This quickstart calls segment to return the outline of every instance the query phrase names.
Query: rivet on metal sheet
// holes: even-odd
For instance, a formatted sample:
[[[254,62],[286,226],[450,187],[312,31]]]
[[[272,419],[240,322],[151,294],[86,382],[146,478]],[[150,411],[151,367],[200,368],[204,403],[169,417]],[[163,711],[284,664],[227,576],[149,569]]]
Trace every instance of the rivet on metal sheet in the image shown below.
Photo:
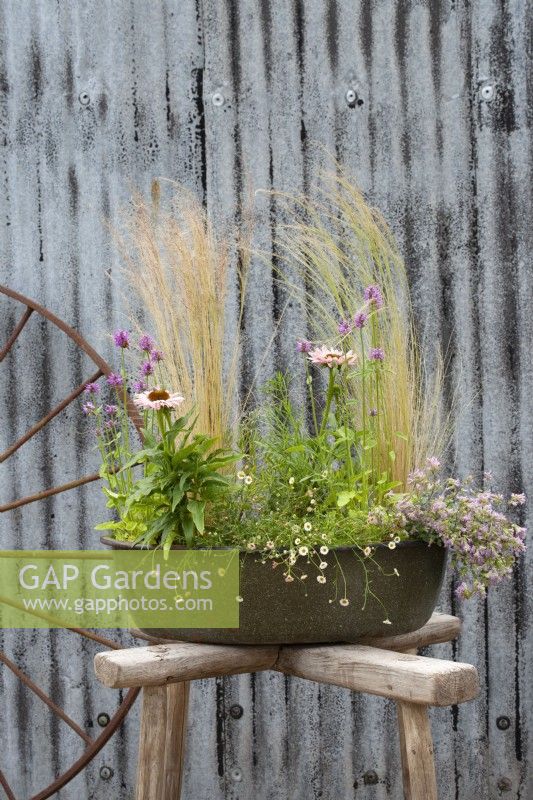
[[[370,770],[364,773],[363,778],[364,785],[373,785],[378,784],[379,780],[377,773],[372,770]]]
[[[90,101],[90,97],[88,93],[84,91],[79,94],[79,103],[85,106],[89,105]]]
[[[110,716],[107,713],[103,712],[105,713],[100,713],[97,718],[97,722],[101,727],[105,727],[109,724],[110,720]]]
[[[234,719],[240,719],[243,715],[243,709],[241,705],[235,704],[230,707],[229,712],[230,716]]]
[[[225,101],[224,95],[221,92],[217,91],[212,96],[212,101],[213,105],[219,107],[223,105]]]
[[[505,716],[499,716],[496,720],[496,725],[499,730],[508,730],[511,724],[509,717]]]
[[[357,92],[351,88],[346,91],[345,96],[346,101],[349,107],[355,107],[358,97]]]
[[[102,780],[109,780],[113,777],[114,773],[113,769],[110,767],[104,765],[100,769],[99,773]]]
[[[480,88],[480,95],[483,101],[490,102],[494,97],[494,88],[493,84],[489,83],[484,83]]]
[[[241,782],[242,780],[242,772],[239,767],[235,767],[231,769],[230,774],[231,779],[235,782]]]

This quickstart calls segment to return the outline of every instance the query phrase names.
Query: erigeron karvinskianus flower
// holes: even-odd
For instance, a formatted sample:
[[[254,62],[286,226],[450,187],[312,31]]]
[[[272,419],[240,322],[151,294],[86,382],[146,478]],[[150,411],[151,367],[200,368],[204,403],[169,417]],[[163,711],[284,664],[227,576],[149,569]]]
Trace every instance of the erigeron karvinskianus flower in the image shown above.
[[[339,601],[340,605],[344,607],[346,607],[349,605],[349,601],[348,598],[341,598]]]
[[[156,388],[152,390],[147,391],[134,395],[133,401],[136,407],[145,410],[152,410],[159,411],[163,409],[174,409],[180,406],[184,400],[183,396],[177,393],[170,393],[163,389]]]
[[[320,547],[320,553],[323,555],[327,555],[329,551],[329,548],[326,546],[324,545]]]
[[[320,366],[325,366],[331,369],[335,367],[350,366],[355,366],[357,359],[357,354],[350,350],[345,352],[337,348],[329,348],[325,346],[321,346],[310,351],[308,357],[311,363]]]
[[[326,569],[328,565],[327,562],[323,561],[321,561],[319,565],[319,567],[321,570]]]
[[[246,475],[244,479],[244,483],[247,485],[252,485],[250,484],[254,481],[253,480],[252,476],[248,475]]]
[[[326,577],[322,575],[318,575],[317,578],[317,582],[321,583],[322,584],[326,583]]]
[[[298,552],[300,556],[304,556],[308,555],[308,547],[306,546],[300,546]]]
[[[303,526],[304,530],[304,531],[309,532],[312,530],[312,524],[309,522],[305,522]]]

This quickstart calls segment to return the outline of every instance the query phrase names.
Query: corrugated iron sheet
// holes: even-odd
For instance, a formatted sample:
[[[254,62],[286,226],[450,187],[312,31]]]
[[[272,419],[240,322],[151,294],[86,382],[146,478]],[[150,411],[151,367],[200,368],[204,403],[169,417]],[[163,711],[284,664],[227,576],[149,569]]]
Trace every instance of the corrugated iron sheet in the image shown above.
[[[125,321],[119,258],[105,219],[115,224],[134,187],[148,193],[155,178],[177,179],[204,199],[212,216],[237,224],[250,188],[311,191],[315,174],[332,153],[346,166],[393,225],[407,260],[420,333],[429,361],[438,350],[448,354],[457,391],[456,456],[460,471],[492,471],[501,489],[533,491],[533,403],[530,151],[531,79],[527,4],[521,0],[328,0],[161,0],[93,0],[89,2],[6,0],[0,4],[0,265],[2,282],[36,299],[80,330],[106,357],[111,355],[106,332]],[[402,798],[394,708],[385,701],[270,674],[207,681],[194,687],[184,797],[190,800]],[[529,746],[532,728],[532,556],[530,552],[511,583],[492,592],[487,600],[457,607],[448,582],[441,599],[441,609],[461,614],[466,624],[459,644],[433,648],[438,655],[474,662],[485,688],[479,700],[456,709],[435,711],[433,720],[441,796],[458,800],[505,797],[523,800],[533,797]],[[87,363],[54,331],[32,318],[3,371],[0,437],[7,444],[86,376]],[[73,737],[1,669],[2,764],[19,798],[37,790],[79,752]],[[92,645],[75,643],[64,632],[3,633],[5,650],[79,719],[95,727],[98,713],[116,707],[117,694],[97,686],[91,676]],[[25,446],[3,469],[0,490],[4,499],[83,474],[97,461],[74,408]],[[2,516],[2,547],[85,547],[98,541],[92,527],[103,511],[97,486],[90,487]],[[133,714],[125,729],[60,796],[64,798],[130,798],[133,792],[137,720]],[[271,338],[280,303],[270,272],[256,263],[246,321],[248,365]],[[266,195],[258,195],[257,245],[270,249],[278,210]],[[276,341],[280,365],[287,363],[301,321],[284,319]],[[16,322],[17,310],[3,303],[0,329],[4,340]],[[244,708],[240,720],[227,714],[234,703]],[[378,774],[378,784],[364,783],[369,770]],[[102,765],[114,770],[108,781],[99,776]],[[499,717],[509,718],[507,730],[497,726]]]

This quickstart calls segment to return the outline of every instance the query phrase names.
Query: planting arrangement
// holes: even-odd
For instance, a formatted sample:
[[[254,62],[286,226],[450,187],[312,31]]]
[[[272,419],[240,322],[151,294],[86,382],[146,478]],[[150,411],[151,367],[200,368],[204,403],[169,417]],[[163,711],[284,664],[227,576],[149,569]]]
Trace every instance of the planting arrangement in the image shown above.
[[[430,617],[437,599],[449,553],[459,599],[482,593],[512,573],[514,561],[524,549],[525,529],[518,524],[515,510],[526,501],[519,490],[505,498],[492,486],[489,474],[475,478],[450,476],[450,411],[442,408],[443,369],[426,370],[416,344],[404,267],[388,228],[353,185],[343,177],[328,180],[316,200],[282,197],[288,223],[277,233],[275,265],[280,294],[288,299],[276,332],[279,337],[290,312],[304,328],[293,344],[293,360],[285,371],[275,371],[273,342],[266,342],[261,363],[252,366],[256,379],[239,393],[240,368],[246,356],[246,340],[235,332],[245,329],[247,281],[251,270],[273,268],[266,257],[244,243],[218,237],[198,206],[183,202],[174,216],[156,218],[139,202],[126,235],[130,278],[153,325],[154,339],[135,320],[114,334],[118,365],[103,385],[88,384],[82,412],[93,421],[110,518],[97,527],[110,533],[104,540],[113,546],[235,548],[241,561],[240,624],[239,631],[166,631],[164,635],[208,641],[340,641],[419,628]],[[130,422],[135,409],[138,431]]]

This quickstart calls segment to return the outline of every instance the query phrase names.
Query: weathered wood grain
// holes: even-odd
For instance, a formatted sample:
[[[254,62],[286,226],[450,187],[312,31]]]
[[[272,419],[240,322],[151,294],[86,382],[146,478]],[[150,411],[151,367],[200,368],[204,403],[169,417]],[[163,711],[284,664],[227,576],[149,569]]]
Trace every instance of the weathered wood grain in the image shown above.
[[[418,656],[407,653],[398,653],[362,645],[340,645],[319,647],[282,647],[275,667],[286,674],[343,687],[356,691],[387,697],[408,702],[436,706],[445,706],[464,702],[475,698],[480,691],[476,670],[471,665]]]
[[[397,702],[397,710],[402,766],[403,783],[405,800],[438,800],[433,745],[428,710],[425,706],[408,703]]]
[[[95,656],[94,663],[95,674],[104,685],[111,688],[164,685],[171,682],[180,682],[269,669],[275,664],[278,653],[278,647],[245,647],[218,645],[199,645],[192,643],[183,642],[164,644],[100,653]]]

